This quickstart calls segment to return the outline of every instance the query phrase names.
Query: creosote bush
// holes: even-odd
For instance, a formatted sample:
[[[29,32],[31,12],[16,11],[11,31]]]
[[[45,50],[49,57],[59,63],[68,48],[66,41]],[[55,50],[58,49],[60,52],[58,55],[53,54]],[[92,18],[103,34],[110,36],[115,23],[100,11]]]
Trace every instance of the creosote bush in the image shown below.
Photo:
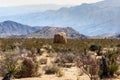
[[[57,66],[48,66],[45,71],[45,74],[59,74],[60,72],[60,68]]]

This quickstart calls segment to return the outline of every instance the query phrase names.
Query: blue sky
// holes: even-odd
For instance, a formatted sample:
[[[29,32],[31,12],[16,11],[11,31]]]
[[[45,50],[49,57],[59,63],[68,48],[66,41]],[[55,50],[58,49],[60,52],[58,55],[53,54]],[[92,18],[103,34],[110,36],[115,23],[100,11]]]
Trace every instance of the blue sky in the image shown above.
[[[64,5],[79,5],[83,3],[94,3],[102,0],[0,0],[0,7],[7,6],[14,6],[27,5],[33,5],[46,4],[51,4]]]

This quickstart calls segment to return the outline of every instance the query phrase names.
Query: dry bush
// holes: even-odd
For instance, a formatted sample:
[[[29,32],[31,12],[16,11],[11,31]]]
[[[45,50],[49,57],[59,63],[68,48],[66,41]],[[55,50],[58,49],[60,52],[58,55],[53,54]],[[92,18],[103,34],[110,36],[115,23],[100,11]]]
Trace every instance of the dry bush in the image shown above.
[[[58,53],[58,54],[55,60],[55,63],[57,63],[62,66],[63,65],[66,63],[74,63],[76,61],[76,57],[75,54],[71,53]]]
[[[64,76],[64,75],[63,71],[59,70],[56,75],[58,76],[56,77],[60,77]]]
[[[54,63],[55,63],[59,66],[69,68],[75,66],[77,61],[78,61],[80,54],[77,52],[72,52],[74,53],[70,52],[72,53],[58,53],[55,59]]]
[[[36,64],[31,58],[25,58],[22,63],[22,67],[21,71],[16,74],[17,79],[18,78],[29,77],[33,77],[38,76],[38,70],[39,66],[37,62]]]
[[[97,61],[95,58],[91,57],[91,55],[83,55],[81,56],[80,57],[80,58],[78,62],[77,61],[77,66],[87,75],[89,76],[90,80],[98,80],[98,69],[99,71]]]

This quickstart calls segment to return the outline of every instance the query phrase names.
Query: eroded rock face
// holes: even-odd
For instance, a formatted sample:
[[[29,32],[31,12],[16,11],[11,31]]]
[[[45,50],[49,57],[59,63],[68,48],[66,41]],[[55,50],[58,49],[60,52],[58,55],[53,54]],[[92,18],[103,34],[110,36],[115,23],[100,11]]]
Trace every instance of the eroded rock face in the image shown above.
[[[65,32],[61,32],[59,33],[54,35],[54,41],[52,42],[57,43],[66,44],[67,42],[67,37]]]

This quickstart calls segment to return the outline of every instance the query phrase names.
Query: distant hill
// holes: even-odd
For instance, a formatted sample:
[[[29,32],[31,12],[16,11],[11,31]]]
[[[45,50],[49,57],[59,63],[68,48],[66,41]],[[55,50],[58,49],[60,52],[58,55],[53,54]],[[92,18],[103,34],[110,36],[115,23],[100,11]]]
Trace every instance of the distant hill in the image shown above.
[[[0,17],[0,20],[7,20],[7,19],[19,22],[30,25],[47,26],[69,26],[73,28],[81,33],[86,35],[93,36],[99,35],[107,33],[116,33],[120,32],[120,0],[104,0],[96,3],[88,4],[84,3],[84,4],[68,8],[62,8],[58,10],[48,10],[44,12],[39,12],[24,14],[20,15],[8,16]]]
[[[5,22],[0,22],[0,37],[6,37],[14,35],[18,36],[19,35],[25,35],[38,30],[41,28],[37,27],[33,27],[26,25],[21,24],[16,22],[10,21],[3,21]]]
[[[120,33],[117,33],[109,37],[110,38],[120,39]]]
[[[120,37],[120,33],[107,33],[105,34],[104,34],[93,36],[88,37],[91,38],[102,39],[106,38],[109,39],[116,38],[114,39],[119,39]]]
[[[81,34],[73,29],[74,28],[68,27],[63,27],[65,28],[57,27],[43,27],[43,28],[37,31],[27,35],[26,37],[29,38],[52,38],[55,36],[53,35],[59,32],[65,32],[67,36],[67,38],[88,38],[86,36]]]

